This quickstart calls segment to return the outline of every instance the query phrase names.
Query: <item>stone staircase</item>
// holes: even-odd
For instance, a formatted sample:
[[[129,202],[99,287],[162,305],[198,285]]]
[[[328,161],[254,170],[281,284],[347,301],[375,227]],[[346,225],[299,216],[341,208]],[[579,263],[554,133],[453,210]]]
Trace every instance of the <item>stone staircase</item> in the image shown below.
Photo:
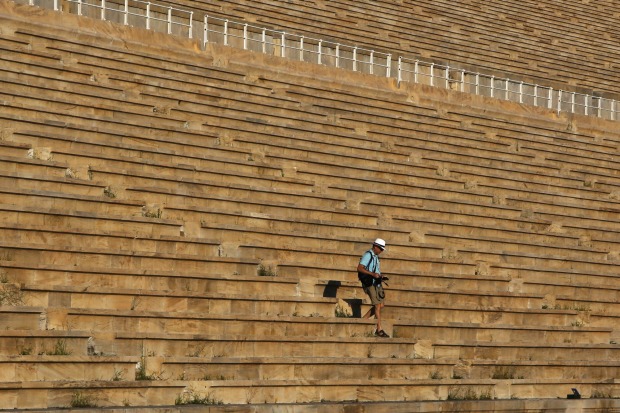
[[[216,46],[203,50],[191,41],[2,1],[0,5],[1,38],[0,141],[0,309],[0,409],[108,408],[112,411],[314,411],[318,412],[505,411],[608,411],[617,408],[617,306],[616,175],[614,156],[620,136],[612,122],[582,117],[561,118],[544,110],[383,79]],[[380,235],[389,242],[382,266],[390,278],[385,318],[390,340],[373,337],[373,321],[359,318],[369,306],[353,271],[369,241]],[[574,386],[585,396],[581,401],[563,400]]]

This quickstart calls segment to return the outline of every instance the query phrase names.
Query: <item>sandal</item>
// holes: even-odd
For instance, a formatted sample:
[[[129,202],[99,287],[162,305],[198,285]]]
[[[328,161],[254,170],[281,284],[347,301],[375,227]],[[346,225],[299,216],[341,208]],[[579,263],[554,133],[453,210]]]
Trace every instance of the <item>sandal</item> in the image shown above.
[[[389,335],[383,330],[378,330],[376,331],[375,332],[375,336],[387,338],[389,338]]]

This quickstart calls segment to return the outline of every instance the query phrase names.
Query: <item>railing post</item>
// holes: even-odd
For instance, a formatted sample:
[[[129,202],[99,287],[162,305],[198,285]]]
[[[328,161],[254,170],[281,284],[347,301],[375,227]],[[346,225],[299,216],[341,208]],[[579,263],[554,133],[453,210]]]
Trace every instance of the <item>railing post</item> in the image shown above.
[[[602,117],[602,98],[599,97],[598,100],[598,116],[599,118]]]
[[[370,74],[374,74],[374,51],[371,51],[370,56]]]
[[[465,70],[461,70],[461,92],[464,92],[465,88]]]
[[[398,58],[397,78],[398,85],[402,80],[402,58],[400,55]]]
[[[34,0],[29,0],[29,6],[34,6]]]
[[[538,106],[538,86],[536,83],[534,86],[534,106]]]
[[[304,61],[304,55],[303,57],[304,51],[304,36],[301,36],[300,39],[300,61]]]
[[[387,59],[386,64],[386,77],[391,77],[392,54],[388,54],[386,58]]]
[[[558,100],[557,113],[559,114],[561,112],[562,100],[562,95],[563,91],[561,89],[559,90],[558,91]]]
[[[126,26],[130,23],[128,22],[129,14],[129,0],[125,0],[124,5],[124,25],[126,25]]]
[[[167,26],[167,30],[168,34],[172,34],[172,7],[169,7],[168,12]]]
[[[548,109],[552,109],[553,93],[553,88],[551,87],[549,88],[548,97]]]
[[[189,23],[189,32],[188,36],[191,40],[193,37],[193,11],[190,12]]]
[[[104,21],[106,20],[106,0],[101,0],[101,20]]]
[[[445,78],[446,82],[445,83],[445,87],[446,89],[450,89],[449,78],[449,66],[446,66],[445,74]]]
[[[318,53],[317,58],[319,66],[321,63],[322,65],[322,40],[319,40],[318,47]]]
[[[509,82],[510,82],[508,78],[506,79],[505,90],[505,100],[509,100]]]
[[[247,31],[248,25],[246,22],[243,27],[243,49],[246,50],[247,50],[248,42],[248,38]]]
[[[523,86],[524,82],[522,80],[519,85],[519,103],[523,103]]]
[[[146,29],[149,30],[150,28],[150,9],[151,3],[149,2],[147,2],[146,11]]]
[[[572,92],[571,101],[571,113],[575,113],[575,92]]]
[[[490,97],[494,97],[494,84],[495,76],[491,76],[491,80],[490,93]]]
[[[480,81],[479,83],[480,78],[480,74],[478,73],[476,73],[475,82],[475,94],[478,95],[479,95]]]
[[[208,15],[205,15],[204,17],[203,30],[203,48],[207,46],[206,45],[208,42]]]
[[[54,11],[58,11],[59,9],[58,4],[58,0],[54,0]]]
[[[354,47],[353,50],[353,70],[354,72],[357,71],[357,47]]]
[[[431,63],[430,70],[430,86],[434,86],[434,63]]]
[[[414,83],[418,83],[418,79],[419,65],[419,60],[416,59],[415,63],[414,64]]]
[[[339,68],[340,52],[340,44],[338,43],[336,43],[335,58],[335,67],[338,68]]]
[[[286,55],[285,32],[282,32],[281,37],[281,57],[286,57]]]
[[[584,102],[584,115],[588,116],[588,101],[589,95],[585,95]]]
[[[263,54],[266,54],[266,30],[267,29],[263,28],[262,33],[262,50]]]
[[[228,20],[225,20],[224,23],[224,34],[223,32],[224,38],[224,45],[228,45]]]
[[[78,4],[77,8],[77,12],[78,16],[81,16],[82,14],[82,0],[78,0],[77,2]],[[32,3],[32,0],[31,1]]]

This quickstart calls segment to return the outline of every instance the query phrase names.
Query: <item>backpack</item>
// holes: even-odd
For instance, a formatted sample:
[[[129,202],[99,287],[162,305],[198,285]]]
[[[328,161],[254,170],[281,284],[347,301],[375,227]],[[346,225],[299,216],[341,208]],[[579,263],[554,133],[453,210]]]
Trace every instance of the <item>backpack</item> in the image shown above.
[[[369,287],[373,285],[375,280],[372,276],[358,272],[358,278],[360,281],[363,287]],[[375,272],[376,272],[377,262],[378,258],[374,257],[370,251],[366,252],[371,254],[371,259],[369,263],[365,268],[370,271]],[[369,269],[373,267],[373,270]]]

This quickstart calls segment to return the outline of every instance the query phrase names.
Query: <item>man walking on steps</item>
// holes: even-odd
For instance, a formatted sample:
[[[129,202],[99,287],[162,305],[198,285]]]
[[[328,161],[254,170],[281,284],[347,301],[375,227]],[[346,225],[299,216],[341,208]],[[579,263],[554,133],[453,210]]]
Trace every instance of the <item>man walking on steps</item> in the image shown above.
[[[381,326],[381,310],[384,305],[385,294],[382,285],[382,281],[384,278],[381,274],[379,256],[386,248],[386,244],[383,239],[377,238],[373,243],[371,249],[367,251],[363,254],[357,267],[358,277],[366,294],[369,296],[372,306],[363,317],[367,319],[374,315],[377,320],[375,335],[381,337],[390,337],[383,330]]]

